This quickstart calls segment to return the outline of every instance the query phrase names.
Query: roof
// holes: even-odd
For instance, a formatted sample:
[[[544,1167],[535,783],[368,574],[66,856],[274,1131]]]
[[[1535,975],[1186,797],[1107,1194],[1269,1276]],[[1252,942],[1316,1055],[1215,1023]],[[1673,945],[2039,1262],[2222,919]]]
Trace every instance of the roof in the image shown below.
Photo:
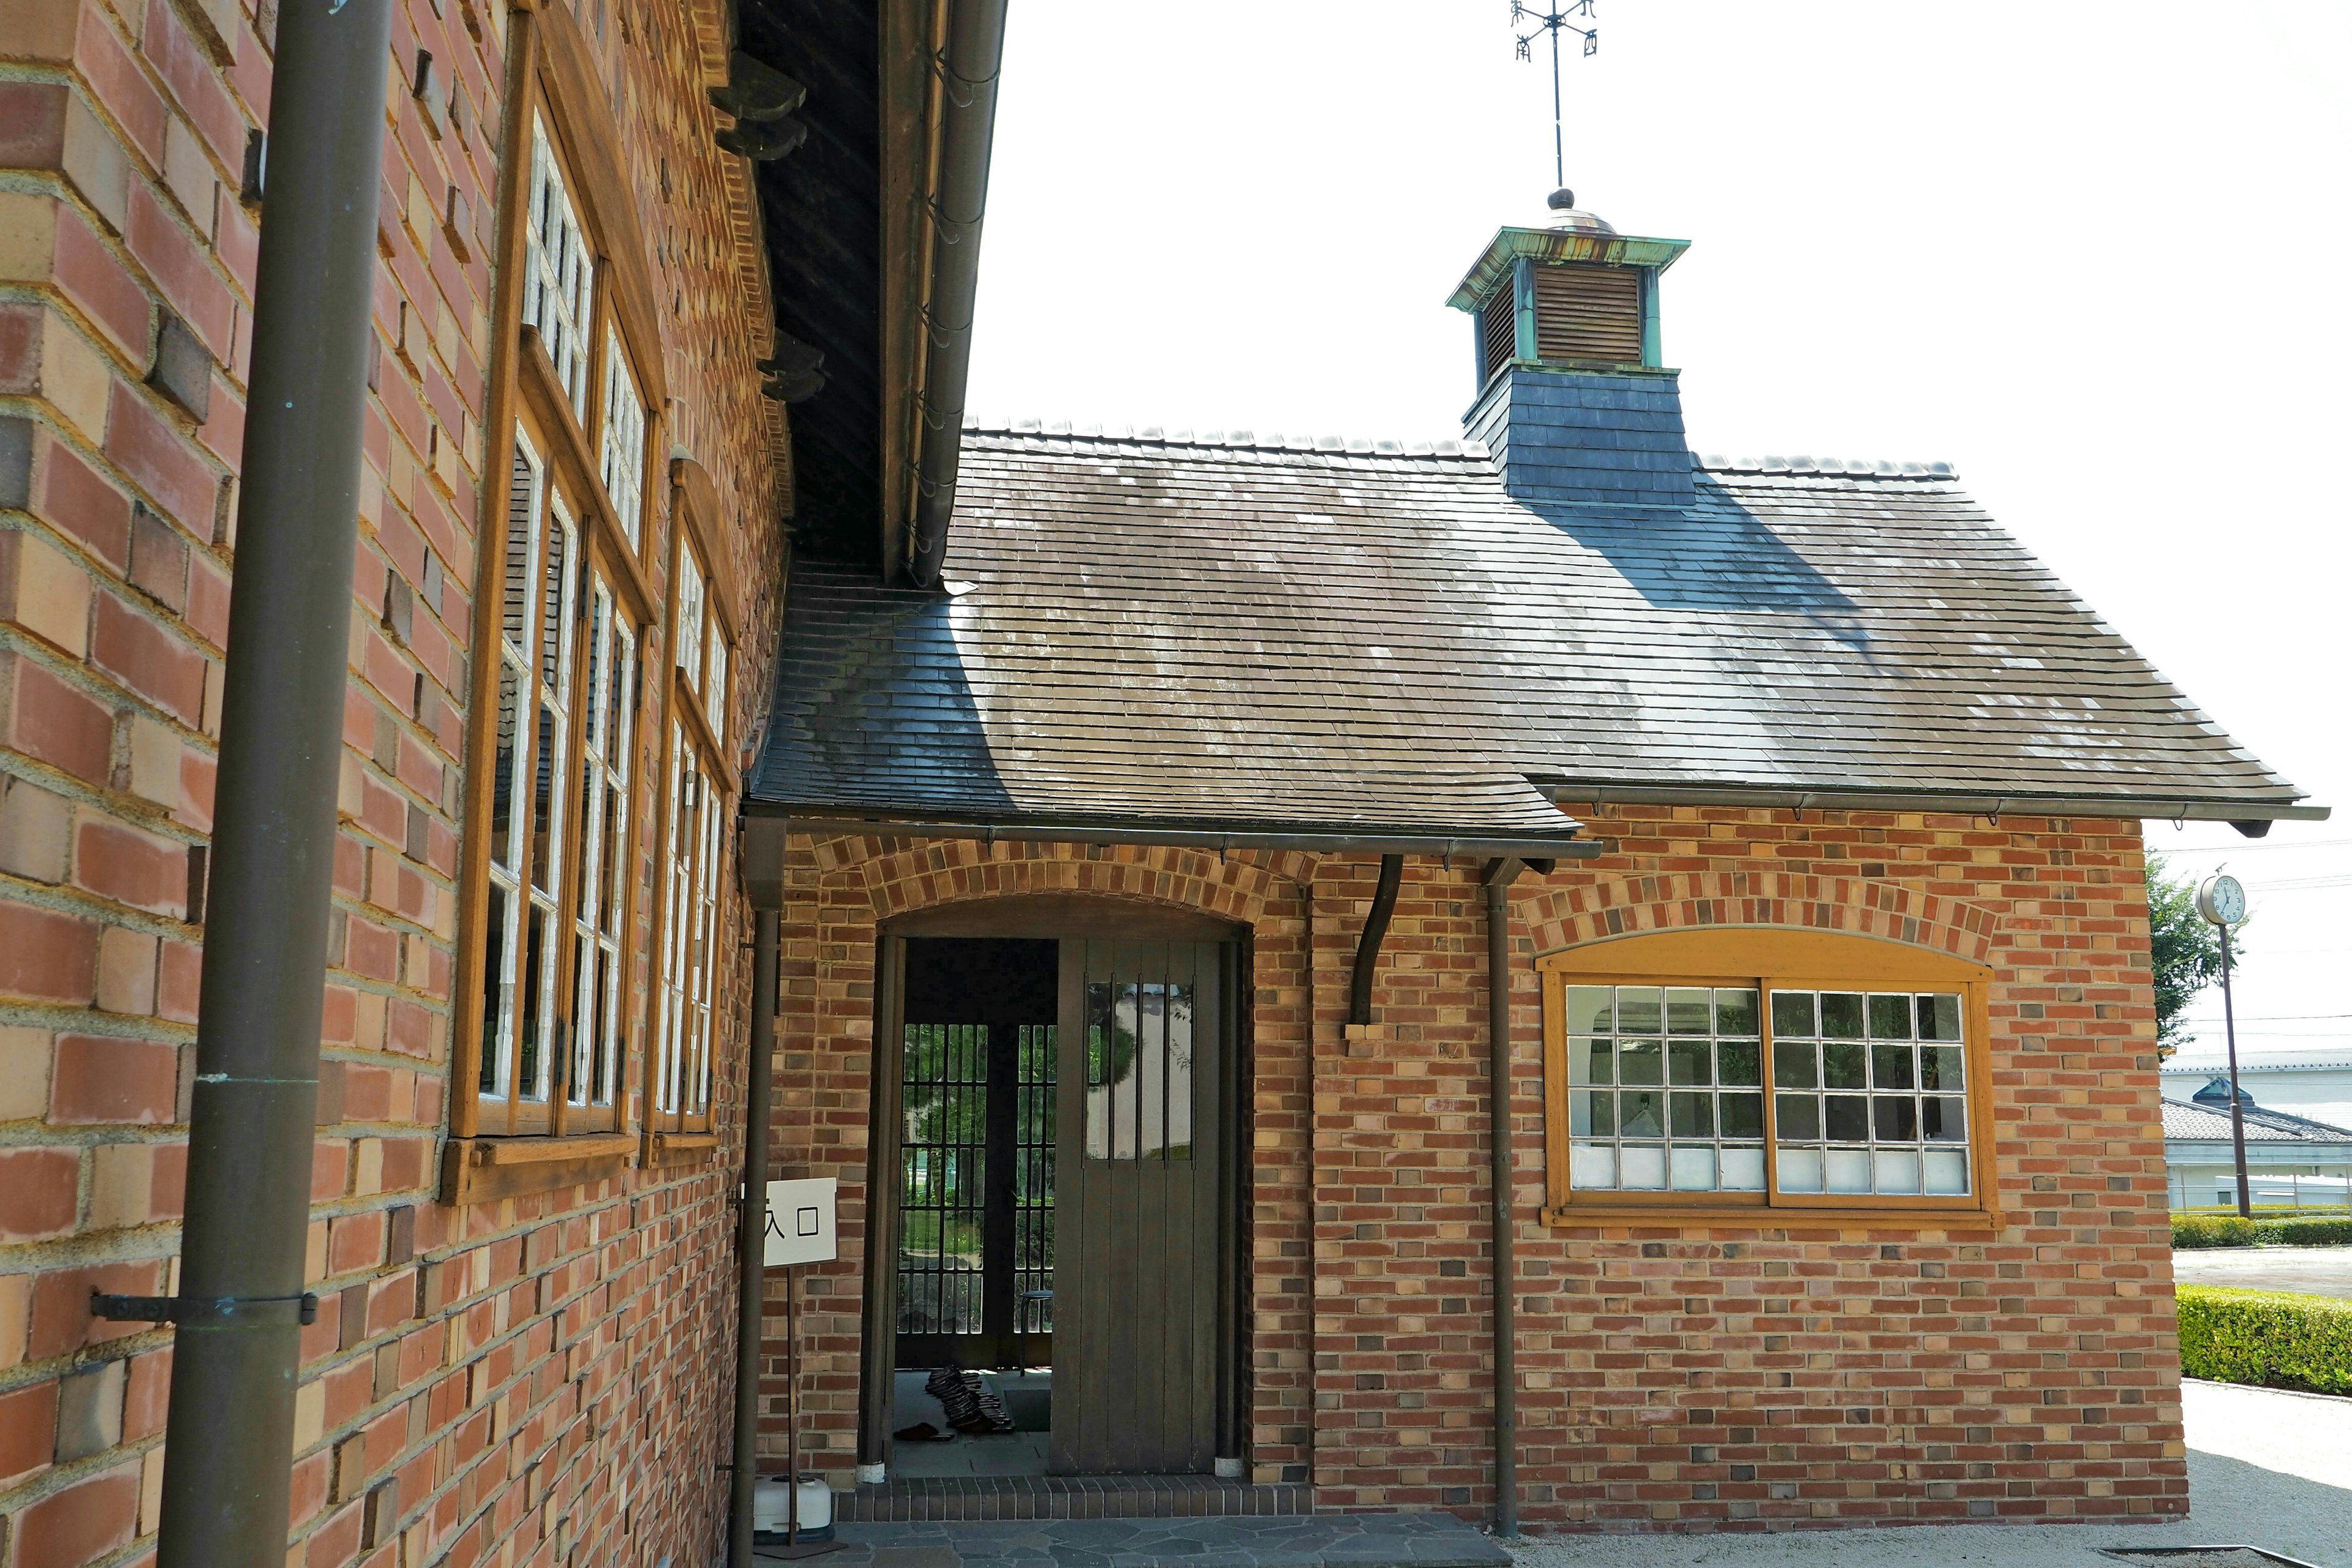
[[[2352,1045],[2338,1043],[2305,1047],[2273,1047],[2242,1053],[2237,1068],[2242,1078],[2248,1074],[2352,1069]],[[2227,1058],[2217,1052],[2208,1055],[2183,1052],[2161,1064],[2161,1073],[2186,1076],[2227,1072]]]
[[[2352,1130],[2248,1104],[2241,1108],[2245,1137],[2249,1143],[2352,1143]],[[2162,1101],[2165,1136],[2168,1142],[2229,1142],[2232,1137],[2231,1118],[2225,1107],[2216,1109],[2166,1098]]]
[[[750,789],[769,806],[916,813],[975,819],[1318,823],[1476,832],[1559,825],[1542,788],[1571,795],[1615,784],[2063,796],[2123,816],[2136,798],[2285,805],[2300,793],[2231,739],[1969,500],[1942,466],[1701,459],[1696,506],[1681,514],[1520,505],[1482,447],[1030,427],[968,434],[943,595],[879,587],[867,573],[796,563],[770,731]]]

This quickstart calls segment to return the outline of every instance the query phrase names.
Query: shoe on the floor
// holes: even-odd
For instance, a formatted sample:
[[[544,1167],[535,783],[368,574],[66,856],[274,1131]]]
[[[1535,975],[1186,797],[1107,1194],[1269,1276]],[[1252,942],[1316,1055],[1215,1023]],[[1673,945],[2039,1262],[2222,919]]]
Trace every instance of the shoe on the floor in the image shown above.
[[[928,1422],[919,1422],[892,1433],[894,1439],[909,1442],[945,1442],[953,1440],[954,1433],[943,1432]]]

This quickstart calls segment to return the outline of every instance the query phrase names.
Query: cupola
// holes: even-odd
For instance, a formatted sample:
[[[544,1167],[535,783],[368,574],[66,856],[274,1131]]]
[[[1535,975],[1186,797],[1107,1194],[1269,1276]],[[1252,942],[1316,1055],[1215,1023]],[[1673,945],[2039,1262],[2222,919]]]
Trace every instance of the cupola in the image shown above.
[[[1507,487],[1515,497],[1535,503],[1686,508],[1692,501],[1690,460],[1681,422],[1677,373],[1661,365],[1657,309],[1659,276],[1688,247],[1688,241],[1622,236],[1562,189],[1552,192],[1540,226],[1501,228],[1447,302],[1473,316],[1478,395],[1465,419],[1465,436],[1486,441],[1503,465]]]

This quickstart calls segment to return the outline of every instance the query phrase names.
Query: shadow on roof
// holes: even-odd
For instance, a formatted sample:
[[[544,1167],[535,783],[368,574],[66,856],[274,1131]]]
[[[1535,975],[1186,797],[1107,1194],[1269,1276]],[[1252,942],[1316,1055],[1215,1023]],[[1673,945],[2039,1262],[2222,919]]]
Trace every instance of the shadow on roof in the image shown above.
[[[793,753],[812,777],[783,778],[774,741],[763,752],[758,794],[766,798],[832,800],[904,811],[929,809],[963,813],[1009,810],[1013,803],[1000,773],[970,682],[953,626],[954,598],[938,592],[875,585],[860,573],[827,573],[803,568],[812,587],[823,580],[823,595],[795,594],[803,635],[831,621],[836,659],[807,664],[780,658],[774,712]],[[805,680],[814,668],[824,677],[813,685],[788,691],[785,683]]]
[[[1602,557],[1654,608],[1797,616],[1867,659],[1871,642],[1860,608],[1709,474],[1694,473],[1697,500],[1694,510],[1680,514],[1614,512],[1594,508],[1551,507],[1523,501],[1527,509]]]

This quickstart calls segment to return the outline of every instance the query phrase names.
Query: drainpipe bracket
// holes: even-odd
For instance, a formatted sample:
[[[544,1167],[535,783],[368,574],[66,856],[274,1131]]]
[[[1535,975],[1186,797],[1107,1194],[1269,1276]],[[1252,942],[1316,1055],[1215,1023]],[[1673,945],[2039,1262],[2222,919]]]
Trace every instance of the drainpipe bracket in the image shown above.
[[[245,1298],[163,1297],[119,1295],[92,1291],[91,1316],[104,1321],[164,1322],[191,1327],[226,1327],[289,1322],[309,1326],[317,1321],[319,1300],[315,1294],[274,1298]]]

